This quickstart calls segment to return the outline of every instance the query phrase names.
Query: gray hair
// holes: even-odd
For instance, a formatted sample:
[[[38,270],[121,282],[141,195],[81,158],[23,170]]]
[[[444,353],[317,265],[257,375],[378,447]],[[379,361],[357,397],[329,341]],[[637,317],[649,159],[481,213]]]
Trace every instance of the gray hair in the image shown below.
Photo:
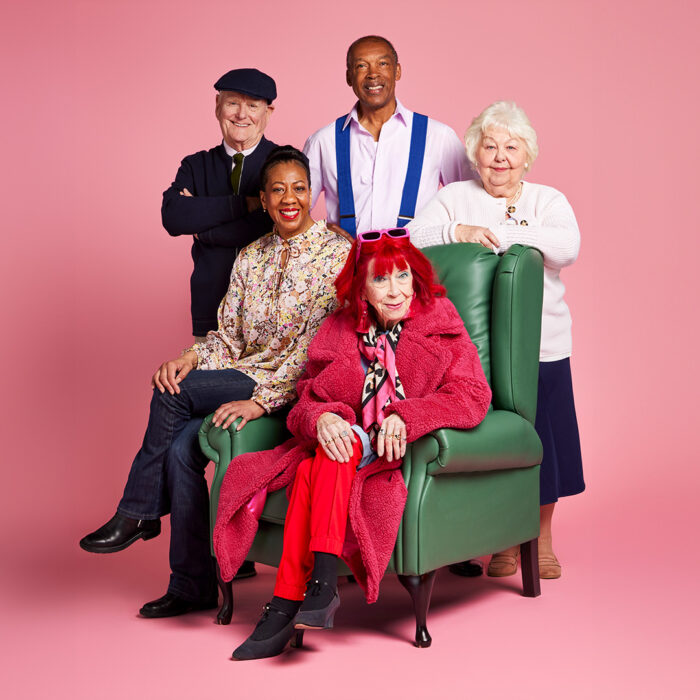
[[[488,106],[472,121],[465,134],[466,155],[472,164],[476,165],[476,153],[483,135],[489,127],[494,127],[504,129],[513,137],[520,138],[524,143],[528,158],[528,164],[527,171],[531,167],[538,155],[537,135],[524,110],[514,102],[508,101],[497,101]]]

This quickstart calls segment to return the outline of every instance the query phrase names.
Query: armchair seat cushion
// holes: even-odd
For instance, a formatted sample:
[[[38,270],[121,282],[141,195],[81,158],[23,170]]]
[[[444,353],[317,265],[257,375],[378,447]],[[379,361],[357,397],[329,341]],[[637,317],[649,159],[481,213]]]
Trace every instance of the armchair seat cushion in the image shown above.
[[[542,446],[533,425],[518,414],[507,411],[495,410],[488,413],[482,423],[470,430],[441,429],[430,435],[438,444],[437,457],[428,464],[427,473],[433,476],[450,473],[478,472],[530,467],[540,464],[542,456]]]

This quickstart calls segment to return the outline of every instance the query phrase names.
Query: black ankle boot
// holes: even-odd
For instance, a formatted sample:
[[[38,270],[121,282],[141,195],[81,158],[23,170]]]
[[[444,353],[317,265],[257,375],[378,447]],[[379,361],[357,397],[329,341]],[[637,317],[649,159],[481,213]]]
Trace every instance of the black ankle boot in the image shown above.
[[[232,658],[238,660],[248,660],[271,657],[281,654],[288,643],[295,633],[294,622],[295,614],[300,602],[274,598],[271,602],[264,606],[262,615],[253,632],[232,654]]]
[[[308,584],[304,600],[299,611],[295,617],[295,629],[331,629],[333,625],[334,615],[340,604],[337,588],[327,582],[313,579]]]
[[[313,611],[325,608],[333,601],[337,588],[337,572],[338,556],[323,552],[314,552],[314,566],[300,611]]]

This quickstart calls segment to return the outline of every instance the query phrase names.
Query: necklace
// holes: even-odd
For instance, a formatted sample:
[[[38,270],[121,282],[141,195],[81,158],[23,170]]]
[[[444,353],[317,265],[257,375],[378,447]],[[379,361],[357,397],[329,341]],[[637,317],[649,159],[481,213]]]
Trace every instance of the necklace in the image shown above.
[[[506,204],[506,220],[513,218],[511,215],[515,213],[516,209],[515,204],[519,199],[522,191],[523,185],[522,181],[521,181],[515,194],[511,197],[507,199]]]

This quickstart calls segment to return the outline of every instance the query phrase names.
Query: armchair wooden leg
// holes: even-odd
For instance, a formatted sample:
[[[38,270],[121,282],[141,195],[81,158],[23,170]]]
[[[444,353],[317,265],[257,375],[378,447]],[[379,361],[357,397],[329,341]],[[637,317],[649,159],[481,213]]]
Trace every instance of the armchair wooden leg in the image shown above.
[[[225,582],[222,578],[218,562],[216,566],[217,581],[222,594],[222,604],[217,615],[216,622],[221,625],[226,625],[230,624],[233,612],[233,604],[232,581]]]
[[[398,575],[400,583],[404,586],[411,596],[416,618],[416,628],[415,645],[420,648],[430,647],[432,639],[427,629],[426,622],[436,571],[432,571],[420,576],[414,575]]]
[[[523,595],[529,597],[538,597],[541,593],[540,586],[538,556],[538,540],[535,538],[520,545],[521,557],[521,568],[523,587]]]

